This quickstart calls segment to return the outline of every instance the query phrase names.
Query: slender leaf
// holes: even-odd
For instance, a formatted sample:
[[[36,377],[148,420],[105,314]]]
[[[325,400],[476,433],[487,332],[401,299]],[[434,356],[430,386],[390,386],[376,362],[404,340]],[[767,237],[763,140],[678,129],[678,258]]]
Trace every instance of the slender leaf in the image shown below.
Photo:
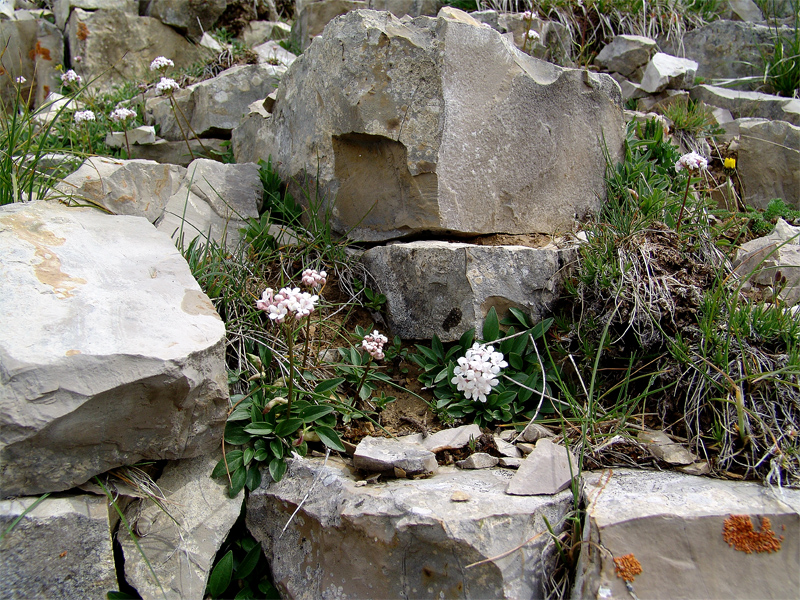
[[[431,347],[437,358],[444,361],[444,348],[442,343],[438,335],[434,334],[432,340]]]
[[[287,469],[287,465],[284,459],[280,458],[275,458],[270,462],[269,467],[270,475],[274,482],[278,482],[282,479]]]
[[[301,418],[306,423],[312,422],[334,411],[334,407],[330,405],[311,405],[301,411]]]
[[[284,454],[284,447],[283,442],[279,439],[275,439],[270,442],[270,448],[272,455],[276,458],[282,458]]]
[[[345,452],[345,449],[336,431],[331,428],[323,426],[318,426],[314,428],[314,430],[325,445],[334,450]]]
[[[495,308],[491,307],[484,321],[482,332],[484,342],[490,342],[499,338],[499,320]]]
[[[230,549],[222,558],[213,569],[209,577],[207,588],[207,593],[213,598],[220,598],[224,594],[231,582],[233,569],[233,553]]]
[[[524,362],[522,358],[519,354],[513,352],[508,355],[508,361],[510,366],[514,369],[518,371],[522,370],[524,367]]]
[[[243,464],[248,467],[253,458],[255,451],[251,447],[246,447],[243,452]]]
[[[275,429],[273,425],[267,422],[259,422],[257,423],[252,423],[244,428],[244,431],[250,434],[257,435],[268,435],[273,433]]]
[[[245,432],[245,426],[235,425],[230,422],[226,424],[225,431],[225,442],[234,445],[242,445],[248,443],[251,438],[250,434]]]
[[[260,469],[258,465],[253,465],[248,469],[246,477],[245,486],[248,490],[252,491],[256,489],[260,486],[261,482],[261,473]]]
[[[211,474],[211,478],[216,478],[226,476],[227,473],[235,471],[238,467],[242,465],[243,459],[243,452],[240,450],[234,450],[227,453],[224,459],[221,459],[217,464]],[[227,470],[226,467],[226,461],[227,463]]]
[[[524,327],[531,327],[527,316],[524,312],[519,309],[515,307],[509,307],[509,311],[519,322]]]
[[[340,377],[335,379],[326,380],[321,382],[315,386],[314,393],[317,394],[324,395],[333,390],[334,390],[346,380]]]
[[[229,490],[229,496],[232,498],[236,497],[243,488],[246,482],[247,472],[247,468],[242,465],[237,468],[231,475],[231,486]]]
[[[458,344],[460,345],[464,352],[472,346],[474,342],[475,333],[475,329],[471,328],[462,335],[459,340]]]
[[[275,429],[275,434],[279,437],[285,437],[292,434],[300,428],[303,424],[303,420],[299,418],[289,418],[280,422]]]
[[[262,550],[260,544],[255,544],[248,552],[235,571],[234,577],[237,579],[244,579],[252,572],[257,565],[262,554]]]

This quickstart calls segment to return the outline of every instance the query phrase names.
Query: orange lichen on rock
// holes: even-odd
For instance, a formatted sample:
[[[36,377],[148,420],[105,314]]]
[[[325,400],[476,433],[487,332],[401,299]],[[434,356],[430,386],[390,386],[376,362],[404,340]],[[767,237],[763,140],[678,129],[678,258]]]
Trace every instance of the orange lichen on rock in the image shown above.
[[[627,582],[632,582],[636,576],[642,573],[642,566],[632,553],[614,559],[615,569],[616,575]]]
[[[41,41],[37,41],[34,49],[30,50],[29,57],[33,60],[40,56],[43,60],[52,60],[51,53],[49,49],[41,45]]]
[[[749,554],[753,552],[761,553],[766,552],[776,552],[780,550],[783,536],[777,536],[771,528],[770,518],[762,517],[760,531],[755,531],[749,515],[731,515],[724,521],[723,538],[726,543],[735,549]]]
[[[89,36],[89,31],[88,27],[85,23],[81,22],[78,24],[76,36],[81,41],[85,41]]]

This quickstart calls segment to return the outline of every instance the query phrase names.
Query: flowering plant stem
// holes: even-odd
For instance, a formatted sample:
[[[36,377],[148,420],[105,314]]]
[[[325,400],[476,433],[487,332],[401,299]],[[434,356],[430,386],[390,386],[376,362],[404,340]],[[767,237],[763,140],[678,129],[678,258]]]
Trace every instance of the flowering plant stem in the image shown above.
[[[306,321],[306,327],[304,347],[302,363],[302,369],[305,369],[307,359],[308,355],[309,345],[309,341],[311,334],[311,317],[309,316]]]
[[[679,233],[680,231],[682,219],[687,198],[691,182],[691,175],[687,178],[687,183],[679,214],[678,220],[676,226],[676,232]]]
[[[196,158],[191,149],[188,137],[180,124],[180,120],[178,117],[177,112],[179,112],[191,133],[198,142],[204,153],[206,156],[210,155],[208,151],[186,117],[182,110],[174,100],[172,92],[169,95],[175,117],[182,134],[189,150],[190,156],[194,159]]]
[[[293,399],[294,360],[293,339],[289,324],[285,323],[283,325],[288,347],[289,370],[288,387],[288,399],[286,413],[287,418],[289,417]]]
[[[131,160],[132,156],[130,148],[126,122],[125,124],[124,119],[122,123],[123,127],[123,131],[126,145],[127,153],[127,158]]]
[[[367,363],[364,367],[364,372],[358,385],[356,391],[356,397],[360,397],[360,393],[368,375],[369,369],[371,365],[373,359],[371,355],[370,355]]]

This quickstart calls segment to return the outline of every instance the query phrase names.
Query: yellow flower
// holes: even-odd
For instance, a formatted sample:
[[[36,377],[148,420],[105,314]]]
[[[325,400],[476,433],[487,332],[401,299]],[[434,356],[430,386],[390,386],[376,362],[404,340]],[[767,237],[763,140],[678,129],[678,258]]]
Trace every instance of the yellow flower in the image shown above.
[[[729,157],[724,159],[723,166],[726,169],[734,170],[736,167],[736,159],[731,157]]]

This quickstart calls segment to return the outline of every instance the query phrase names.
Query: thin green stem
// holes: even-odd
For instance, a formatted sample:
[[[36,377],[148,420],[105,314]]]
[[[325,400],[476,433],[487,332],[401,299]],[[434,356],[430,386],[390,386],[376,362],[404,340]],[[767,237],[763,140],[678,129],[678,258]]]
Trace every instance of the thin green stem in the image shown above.
[[[294,368],[293,336],[288,324],[284,323],[283,325],[288,347],[289,361],[288,399],[286,414],[287,418],[289,417],[293,399],[293,390]]]
[[[302,369],[305,369],[308,354],[311,325],[311,315],[308,315],[306,323],[306,331],[304,347],[302,363]]]
[[[191,148],[188,137],[183,128],[181,124],[177,113],[178,109],[177,104],[174,100],[172,92],[169,96],[170,101],[176,121],[179,128],[183,137],[192,160],[196,158]]]
[[[173,103],[173,107],[176,107],[181,114],[187,126],[192,134],[199,144],[206,156],[209,156],[209,153],[207,149],[204,145],[199,137],[192,127],[189,120],[187,118],[180,107],[175,103]],[[188,138],[187,140],[187,146],[188,144]],[[194,156],[192,153],[192,159]],[[181,129],[181,130],[183,134],[183,130]],[[172,95],[169,96],[172,98]],[[176,119],[177,121],[177,114]]]
[[[686,202],[688,195],[689,189],[691,182],[691,173],[687,180],[687,184],[680,211],[678,219],[676,226],[676,232],[679,233],[680,231],[682,219]]]
[[[366,380],[369,370],[369,368],[372,363],[372,357],[371,354],[367,363],[364,367],[364,372],[356,390],[356,396],[360,398],[360,392]]]
[[[131,154],[128,136],[127,127],[123,120],[123,128],[125,140],[127,151],[127,158],[130,159],[132,158],[132,154]]]

